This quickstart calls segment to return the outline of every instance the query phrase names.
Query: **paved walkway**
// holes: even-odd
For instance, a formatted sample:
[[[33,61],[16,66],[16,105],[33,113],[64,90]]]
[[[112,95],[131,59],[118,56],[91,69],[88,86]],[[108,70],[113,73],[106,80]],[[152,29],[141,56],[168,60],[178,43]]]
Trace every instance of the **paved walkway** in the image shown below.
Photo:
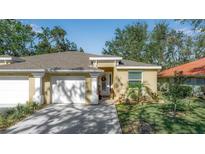
[[[31,116],[11,127],[4,132],[7,133],[19,133],[30,134],[28,133],[37,134],[42,134],[40,133],[46,134],[50,133],[65,134],[105,134],[109,133],[113,134],[117,133],[121,133],[121,131],[115,107],[114,105],[105,105],[101,104],[97,105],[73,105],[57,104],[53,104],[35,113]]]

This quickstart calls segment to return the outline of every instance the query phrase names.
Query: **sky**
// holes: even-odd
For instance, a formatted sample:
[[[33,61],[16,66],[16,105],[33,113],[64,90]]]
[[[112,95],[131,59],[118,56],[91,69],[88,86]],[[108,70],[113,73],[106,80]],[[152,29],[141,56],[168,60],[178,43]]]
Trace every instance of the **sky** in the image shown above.
[[[67,38],[71,41],[75,42],[76,43],[78,47],[82,47],[83,48],[85,52],[89,53],[100,54],[105,46],[105,42],[113,39],[115,35],[114,35],[116,27],[117,28],[123,28],[127,25],[135,23],[139,21],[142,22],[146,22],[148,25],[148,30],[151,31],[156,23],[163,21],[161,20],[154,20],[152,19],[148,20],[126,19],[103,19],[105,20],[99,19],[47,19],[38,19],[23,19],[25,20],[21,20],[24,24],[28,24],[32,26],[34,31],[39,32],[41,31],[41,27],[47,27],[51,28],[55,26],[59,26],[63,28],[67,33]],[[192,31],[190,26],[186,24],[181,24],[177,21],[173,20],[166,20],[170,27],[175,29],[178,30],[184,31],[187,35],[192,35]]]

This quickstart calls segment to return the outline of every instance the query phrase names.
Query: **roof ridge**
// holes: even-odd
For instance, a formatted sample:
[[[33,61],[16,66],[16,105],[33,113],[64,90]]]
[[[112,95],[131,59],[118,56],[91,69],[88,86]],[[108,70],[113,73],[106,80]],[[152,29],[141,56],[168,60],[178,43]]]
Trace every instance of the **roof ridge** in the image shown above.
[[[22,56],[21,58],[33,57],[38,56],[50,55],[54,54],[67,53],[71,53],[71,52],[75,53],[73,52],[77,53],[88,54],[83,52],[77,51],[62,51],[64,52],[60,52],[46,53],[40,54],[29,56]]]

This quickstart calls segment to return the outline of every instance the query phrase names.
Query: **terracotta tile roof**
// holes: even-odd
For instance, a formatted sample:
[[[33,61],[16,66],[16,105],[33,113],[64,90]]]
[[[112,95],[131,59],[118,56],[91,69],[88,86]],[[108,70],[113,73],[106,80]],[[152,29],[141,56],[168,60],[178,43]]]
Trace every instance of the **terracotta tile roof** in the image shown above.
[[[183,72],[181,73],[185,76],[205,76],[205,58],[204,58],[191,62],[181,65],[168,69],[164,70],[159,73],[159,77],[170,77],[174,76],[175,72]]]

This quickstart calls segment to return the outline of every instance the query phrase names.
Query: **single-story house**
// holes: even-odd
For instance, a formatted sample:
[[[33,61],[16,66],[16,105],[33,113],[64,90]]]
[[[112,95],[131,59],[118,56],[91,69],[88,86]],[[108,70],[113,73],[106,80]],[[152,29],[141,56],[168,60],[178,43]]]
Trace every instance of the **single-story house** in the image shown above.
[[[170,79],[173,78],[176,72],[181,74],[181,75],[185,77],[184,85],[185,84],[191,86],[195,89],[202,87],[205,87],[205,58],[200,58],[202,59],[197,60],[187,63],[174,67],[161,71],[158,76],[161,81],[165,80],[165,81]]]
[[[20,103],[24,103],[28,101],[34,101],[40,103],[76,103],[97,104],[99,101],[99,96],[110,98],[117,100],[120,95],[125,92],[128,83],[131,84],[138,82],[144,82],[151,88],[153,92],[157,92],[157,72],[162,67],[155,65],[142,63],[123,59],[122,57],[102,55],[97,55],[80,52],[69,51],[65,52],[54,53],[23,57],[0,56],[0,105],[14,105]]]

